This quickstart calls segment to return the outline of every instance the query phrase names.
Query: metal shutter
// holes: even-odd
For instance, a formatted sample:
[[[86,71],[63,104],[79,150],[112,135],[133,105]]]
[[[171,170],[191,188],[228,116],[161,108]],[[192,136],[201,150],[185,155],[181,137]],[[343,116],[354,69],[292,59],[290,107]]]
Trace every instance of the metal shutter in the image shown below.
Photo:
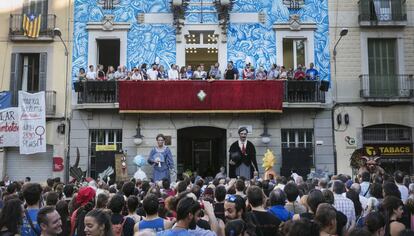
[[[30,176],[33,182],[45,182],[47,178],[52,177],[53,157],[53,145],[47,145],[47,149],[45,153],[40,153],[29,155],[19,155],[19,148],[7,148],[6,153],[6,173],[12,181],[23,180],[25,177]]]

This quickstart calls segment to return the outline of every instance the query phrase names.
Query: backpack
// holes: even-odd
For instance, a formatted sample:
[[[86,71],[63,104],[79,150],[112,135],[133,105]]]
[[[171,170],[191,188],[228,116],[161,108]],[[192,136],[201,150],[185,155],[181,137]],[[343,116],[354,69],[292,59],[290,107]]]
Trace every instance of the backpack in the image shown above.
[[[122,220],[119,224],[113,224],[112,227],[112,231],[114,236],[123,236],[123,228],[125,221],[126,223],[126,219],[124,216]]]

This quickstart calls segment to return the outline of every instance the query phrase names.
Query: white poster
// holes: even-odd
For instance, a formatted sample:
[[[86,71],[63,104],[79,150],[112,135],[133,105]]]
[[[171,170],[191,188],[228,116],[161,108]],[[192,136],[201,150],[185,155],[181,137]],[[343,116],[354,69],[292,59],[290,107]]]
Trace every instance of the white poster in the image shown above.
[[[14,147],[19,146],[19,131],[18,118],[19,120],[18,112],[18,108],[16,107],[10,107],[12,108],[8,108],[0,110],[0,147]]]
[[[41,92],[33,94],[22,91],[19,91],[19,140],[20,154],[30,154],[42,152],[46,152],[46,126],[45,103],[45,93]]]

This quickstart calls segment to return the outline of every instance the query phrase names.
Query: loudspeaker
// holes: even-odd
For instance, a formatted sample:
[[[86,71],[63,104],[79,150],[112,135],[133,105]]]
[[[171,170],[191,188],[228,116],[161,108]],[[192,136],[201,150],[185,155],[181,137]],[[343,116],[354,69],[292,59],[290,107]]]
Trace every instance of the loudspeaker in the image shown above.
[[[329,83],[330,85],[329,81],[325,80],[321,80],[320,86],[320,90],[322,91],[326,91],[324,92],[328,91],[329,87]]]

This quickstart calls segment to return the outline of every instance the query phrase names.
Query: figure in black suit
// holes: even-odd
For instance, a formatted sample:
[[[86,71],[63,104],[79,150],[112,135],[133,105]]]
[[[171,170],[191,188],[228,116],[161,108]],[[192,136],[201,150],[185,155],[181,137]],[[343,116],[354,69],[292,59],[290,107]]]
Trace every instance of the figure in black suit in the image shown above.
[[[246,127],[241,127],[238,131],[239,136],[239,140],[235,142],[230,146],[229,155],[229,178],[235,178],[238,176],[242,176],[248,179],[252,179],[254,175],[258,176],[258,168],[256,158],[256,151],[254,146],[251,142],[247,140],[248,131]]]

